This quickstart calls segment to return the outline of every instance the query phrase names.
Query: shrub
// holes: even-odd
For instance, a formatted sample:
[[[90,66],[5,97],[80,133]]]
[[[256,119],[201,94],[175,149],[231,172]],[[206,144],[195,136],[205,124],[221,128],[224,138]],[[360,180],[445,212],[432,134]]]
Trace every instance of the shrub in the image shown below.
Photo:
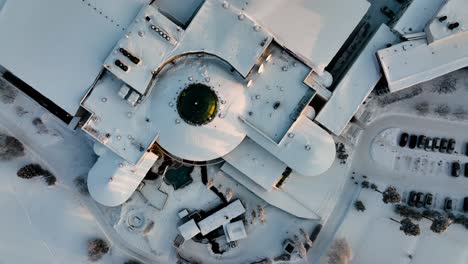
[[[57,180],[55,176],[51,174],[44,176],[45,182],[46,180],[47,185],[51,186],[55,185]]]
[[[366,208],[362,201],[359,200],[355,202],[354,205],[357,211],[358,211],[362,212],[366,210]]]
[[[428,102],[420,102],[422,103],[418,103],[415,107],[416,110],[418,114],[422,115],[426,115],[429,111],[429,106]]]
[[[43,168],[38,164],[29,164],[19,169],[17,173],[17,176],[21,178],[28,179],[39,176],[44,175],[45,172]]]
[[[79,177],[75,178],[74,183],[78,190],[80,194],[87,196],[89,195],[89,192],[87,184],[87,177],[85,176],[77,176]]]
[[[88,256],[90,261],[96,261],[100,259],[106,254],[108,253],[110,248],[109,247],[108,243],[104,240],[99,238],[97,238],[88,241]]]
[[[23,145],[19,140],[14,137],[8,136],[9,135],[0,134],[0,161],[8,161],[13,159],[19,157],[23,156],[25,153],[25,149]]]
[[[452,76],[448,75],[442,77],[435,85],[432,90],[434,92],[440,94],[449,94],[454,92],[458,89],[456,88],[457,80],[457,79]]]
[[[448,115],[450,112],[450,107],[446,104],[439,104],[441,105],[437,105],[434,109],[434,112],[440,116],[444,117]]]
[[[5,104],[12,104],[15,100],[18,93],[18,92],[15,87],[14,87],[2,79],[0,79],[0,101]]]

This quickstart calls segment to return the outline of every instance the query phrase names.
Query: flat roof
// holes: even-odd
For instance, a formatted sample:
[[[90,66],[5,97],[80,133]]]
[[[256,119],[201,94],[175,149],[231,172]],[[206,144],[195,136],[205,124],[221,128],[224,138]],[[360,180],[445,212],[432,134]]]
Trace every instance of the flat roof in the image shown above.
[[[245,13],[254,18],[267,29],[272,32],[276,40],[303,59],[308,65],[312,67],[317,71],[323,70],[333,58],[358,24],[366,13],[371,4],[364,0],[296,0],[292,1],[276,0],[259,0],[251,1],[231,0],[233,4],[243,9]]]
[[[393,29],[403,35],[408,34],[414,33],[423,32],[427,25],[437,12],[445,1],[446,0],[433,0],[429,1],[425,0],[413,0],[407,2],[407,6],[404,11],[404,12],[398,20],[393,26]]]
[[[150,152],[146,153],[138,166],[135,166],[122,159],[111,151],[107,151],[101,156],[100,156],[95,164],[88,173],[88,188],[91,196],[98,202],[106,206],[115,207],[127,201],[137,188],[157,159],[158,157],[154,154]]]
[[[180,233],[185,240],[188,240],[200,233],[200,230],[194,220],[193,219],[189,221],[178,227],[178,229]]]
[[[331,98],[319,113],[315,120],[320,123],[336,135],[340,135],[354,115],[362,103],[374,88],[382,76],[379,63],[377,59],[376,52],[389,44],[393,44],[397,40],[397,36],[392,32],[388,26],[383,23],[369,41],[366,46],[351,66],[343,78],[336,87]]]
[[[0,11],[0,35],[5,36],[0,43],[0,64],[73,116],[79,108],[81,99],[92,85],[102,69],[102,64],[110,50],[123,35],[124,29],[131,21],[142,6],[150,1],[118,0],[71,1],[55,0],[5,0]]]
[[[233,219],[245,213],[245,209],[240,200],[236,200],[225,207],[216,212],[202,220],[198,224],[198,225],[203,236],[224,225],[228,223]]]
[[[223,157],[224,160],[249,177],[261,187],[268,191],[272,190],[276,182],[280,179],[282,174],[288,166],[282,162],[262,147],[247,137],[242,143],[231,152]]]
[[[445,40],[440,40],[429,45],[425,40],[407,41],[386,49],[378,51],[379,60],[386,78],[390,91],[395,92],[423,82],[431,80],[454,71],[468,66],[468,36],[468,30]]]

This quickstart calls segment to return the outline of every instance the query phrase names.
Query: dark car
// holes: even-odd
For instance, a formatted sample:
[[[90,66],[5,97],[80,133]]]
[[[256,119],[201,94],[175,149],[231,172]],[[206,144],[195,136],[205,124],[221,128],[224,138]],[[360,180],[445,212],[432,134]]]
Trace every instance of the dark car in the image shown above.
[[[468,156],[468,143],[466,143],[465,151],[465,155]]]
[[[410,149],[414,149],[416,147],[417,143],[417,141],[418,137],[415,135],[411,135],[409,139],[409,147]]]
[[[459,177],[460,175],[460,163],[458,162],[453,162],[452,164],[451,171],[451,175],[454,177]]]
[[[405,147],[407,145],[409,138],[409,137],[408,133],[402,133],[400,137],[399,146],[401,147]]]
[[[451,154],[453,153],[455,148],[456,142],[454,139],[450,139],[448,142],[447,151],[447,153]]]
[[[434,138],[433,140],[432,147],[432,151],[437,151],[440,147],[440,138]]]
[[[464,170],[464,176],[467,177],[468,177],[468,163],[465,163]]]
[[[439,152],[444,153],[447,151],[448,144],[448,140],[446,138],[442,138],[441,141],[440,145]]]
[[[468,197],[465,197],[464,199],[463,208],[464,212],[468,212]]]
[[[421,208],[424,204],[424,194],[421,192],[420,192],[416,194],[415,206],[418,208]]]
[[[415,202],[416,194],[418,194],[414,191],[411,191],[409,195],[408,196],[407,202],[408,206],[415,206]]]
[[[452,204],[452,199],[448,197],[445,199],[444,206],[444,210],[447,211],[451,211],[453,209]]]
[[[417,144],[417,148],[424,148],[424,147],[426,143],[426,136],[422,135],[421,134],[418,138]]]
[[[322,224],[318,224],[314,229],[311,234],[310,236],[310,240],[313,242],[315,241],[319,234],[323,226]]]
[[[426,140],[424,148],[427,151],[432,150],[433,144],[433,139],[429,137],[427,138],[426,139]]]
[[[426,208],[430,208],[432,206],[433,200],[433,195],[431,193],[427,193],[425,197],[424,206]]]

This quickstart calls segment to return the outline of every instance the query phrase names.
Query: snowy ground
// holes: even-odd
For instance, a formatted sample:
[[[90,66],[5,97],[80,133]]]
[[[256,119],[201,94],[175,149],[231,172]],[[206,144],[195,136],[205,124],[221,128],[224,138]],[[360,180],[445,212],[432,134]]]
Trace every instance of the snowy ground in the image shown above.
[[[431,192],[434,196],[434,209],[440,210],[446,196],[454,199],[454,213],[461,214],[463,196],[467,196],[468,179],[463,176],[456,178],[450,176],[449,164],[454,161],[459,161],[463,166],[468,159],[464,154],[464,147],[468,139],[468,121],[466,113],[468,106],[466,99],[468,95],[468,71],[464,69],[398,93],[378,96],[373,94],[361,111],[361,119],[365,127],[357,142],[349,177],[349,186],[364,181],[362,175],[366,175],[369,181],[378,185],[381,191],[390,185],[395,185],[405,200],[410,191]],[[438,235],[429,230],[431,221],[424,219],[417,223],[421,226],[421,235],[417,237],[409,237],[399,230],[399,225],[388,218],[402,219],[396,215],[390,205],[384,205],[381,194],[368,189],[362,189],[355,199],[362,200],[367,208],[366,212],[358,212],[353,208],[348,212],[334,239],[345,238],[350,244],[353,252],[352,263],[366,264],[381,263],[428,263],[432,264],[445,263],[466,263],[468,258],[468,231],[461,225],[452,224],[445,233]],[[416,149],[401,148],[396,145],[402,131],[412,134],[423,134],[430,137],[456,138],[457,144],[453,154],[444,154]],[[440,111],[440,105],[447,105],[449,110]],[[423,102],[427,102],[427,107],[415,107]],[[441,87],[445,87],[447,92],[439,93]],[[326,264],[326,256],[321,261]]]

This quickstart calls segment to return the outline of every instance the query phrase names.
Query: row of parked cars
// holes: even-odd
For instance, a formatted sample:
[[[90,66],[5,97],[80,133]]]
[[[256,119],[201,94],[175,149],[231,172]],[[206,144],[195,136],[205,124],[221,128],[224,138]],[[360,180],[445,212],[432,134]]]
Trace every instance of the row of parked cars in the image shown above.
[[[413,191],[411,191],[408,197],[407,202],[408,206],[413,207],[419,208],[423,207],[428,209],[432,207],[433,205],[434,197],[431,193],[427,193],[425,194],[421,192]],[[453,199],[449,197],[446,197],[444,201],[443,208],[443,210],[449,212],[453,210]],[[468,197],[464,197],[463,204],[463,210],[464,212],[468,212]]]
[[[423,149],[427,151],[437,151],[443,153],[452,154],[455,149],[456,143],[455,139],[440,138],[436,137],[432,138],[424,135],[416,135],[412,134],[410,135],[407,133],[402,133],[400,137],[399,144],[400,147],[404,147],[408,146],[408,148],[412,149],[416,148]],[[468,143],[467,146],[468,148]]]
[[[461,166],[459,162],[457,161],[453,162],[452,161],[451,171],[451,175],[454,177],[459,177],[461,173]],[[468,163],[465,163],[464,166],[464,176],[467,177],[468,177]]]

